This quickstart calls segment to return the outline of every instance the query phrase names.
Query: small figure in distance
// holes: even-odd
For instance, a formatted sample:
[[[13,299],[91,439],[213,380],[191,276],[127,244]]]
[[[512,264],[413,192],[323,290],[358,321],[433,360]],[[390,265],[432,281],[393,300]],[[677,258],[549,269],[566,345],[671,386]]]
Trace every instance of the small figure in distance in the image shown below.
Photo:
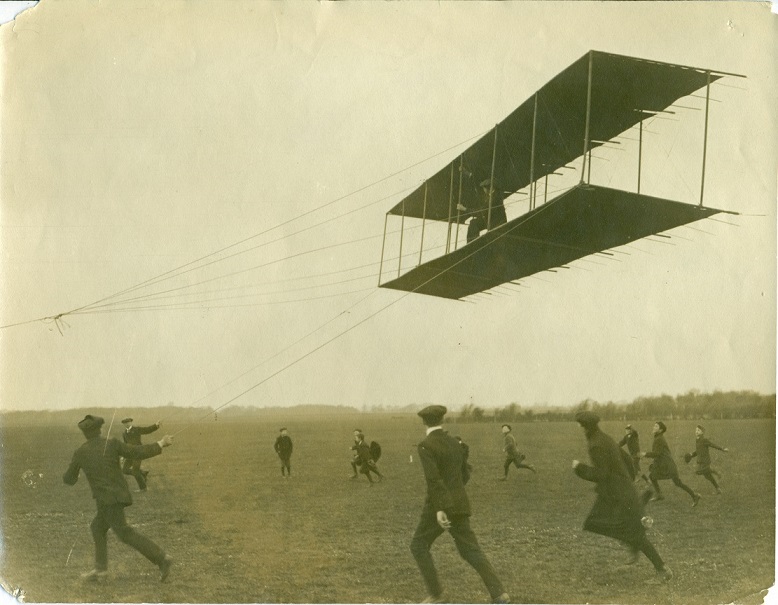
[[[639,440],[639,435],[632,425],[628,424],[625,428],[625,436],[617,443],[621,448],[626,444],[632,463],[635,476],[639,474],[646,484],[650,484],[648,477],[643,473],[641,472],[640,463],[641,456]]]
[[[162,422],[158,421],[152,425],[144,427],[138,426],[133,426],[133,418],[127,417],[121,421],[124,427],[123,438],[124,443],[131,445],[142,445],[141,435],[153,433],[160,428]],[[141,470],[141,460],[124,458],[123,469],[124,474],[135,476],[139,492],[145,492],[147,488],[146,479],[148,471]]]
[[[97,513],[90,526],[95,546],[95,568],[81,576],[87,580],[95,580],[106,576],[108,560],[107,551],[107,532],[111,528],[122,542],[134,548],[160,569],[160,580],[165,582],[170,572],[172,560],[160,547],[127,524],[124,509],[133,502],[119,462],[120,457],[141,460],[161,454],[163,448],[172,445],[172,436],[166,435],[156,443],[145,445],[129,445],[114,438],[108,439],[101,437],[101,430],[104,420],[97,416],[87,415],[77,424],[87,440],[74,453],[70,464],[63,476],[64,484],[75,485],[82,469],[87,478],[97,507]]]
[[[293,444],[291,438],[289,437],[287,428],[284,427],[279,430],[280,433],[274,444],[274,449],[281,461],[281,469],[282,477],[291,478],[291,465],[290,461],[293,449]]]
[[[721,477],[720,473],[710,466],[711,460],[709,448],[716,449],[725,452],[729,452],[728,448],[719,446],[713,443],[704,436],[705,430],[702,425],[697,425],[695,431],[696,439],[694,452],[685,454],[684,458],[686,463],[690,462],[692,458],[696,458],[697,467],[696,474],[704,476],[714,487],[717,494],[721,495],[721,490],[714,476]]]
[[[418,413],[426,427],[426,438],[417,446],[427,485],[427,494],[419,523],[411,542],[410,549],[422,575],[429,595],[420,603],[446,603],[443,591],[430,551],[432,543],[447,530],[454,539],[460,556],[476,570],[489,591],[493,603],[509,603],[509,597],[491,565],[481,549],[469,523],[471,511],[465,487],[470,471],[466,456],[466,449],[460,440],[449,435],[442,428],[443,418],[447,410],[444,406],[434,405],[425,408]]]
[[[374,484],[371,472],[375,474],[380,482],[384,479],[378,468],[375,459],[377,457],[371,449],[371,445],[366,444],[365,435],[358,428],[354,432],[354,439],[355,443],[350,447],[353,452],[351,465],[354,472],[351,478],[356,480],[358,468],[360,473],[366,476],[371,486]],[[380,449],[375,452],[380,456]]]
[[[527,457],[518,451],[515,438],[512,434],[512,427],[508,424],[503,424],[501,430],[504,437],[504,445],[503,450],[506,454],[506,458],[504,462],[504,475],[498,479],[501,481],[506,481],[511,464],[515,465],[517,469],[530,469],[533,473],[537,473],[533,464],[523,464],[523,460]]]
[[[579,411],[574,418],[584,430],[592,466],[573,459],[572,467],[576,475],[588,481],[595,482],[597,495],[595,502],[584,523],[584,530],[613,538],[627,544],[632,554],[630,563],[636,562],[638,553],[642,552],[652,563],[659,577],[665,581],[672,579],[672,571],[667,567],[654,547],[647,539],[642,521],[643,513],[643,503],[636,489],[619,447],[613,439],[601,431],[598,425],[600,417],[588,411]]]
[[[671,452],[664,436],[667,429],[665,424],[661,421],[657,421],[653,427],[654,438],[651,452],[642,453],[642,457],[648,457],[654,459],[649,468],[649,476],[656,495],[651,500],[658,501],[664,499],[658,481],[662,480],[671,479],[675,485],[689,494],[692,499],[692,507],[696,507],[702,497],[682,482],[679,476],[677,467],[673,459]]]

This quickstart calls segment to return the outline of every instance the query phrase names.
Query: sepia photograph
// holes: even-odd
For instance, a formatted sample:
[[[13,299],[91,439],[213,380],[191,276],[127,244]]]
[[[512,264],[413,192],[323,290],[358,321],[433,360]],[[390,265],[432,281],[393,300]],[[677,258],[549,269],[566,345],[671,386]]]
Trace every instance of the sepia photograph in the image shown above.
[[[778,190],[778,5],[767,2],[397,1],[44,0],[3,3],[0,50],[0,597],[8,603],[442,603],[758,605],[776,599],[776,246]]]

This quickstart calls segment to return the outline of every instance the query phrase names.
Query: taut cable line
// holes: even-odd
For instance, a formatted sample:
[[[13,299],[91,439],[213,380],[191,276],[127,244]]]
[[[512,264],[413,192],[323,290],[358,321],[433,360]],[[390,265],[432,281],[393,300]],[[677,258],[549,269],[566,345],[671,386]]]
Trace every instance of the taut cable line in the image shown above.
[[[123,307],[116,309],[105,309],[87,312],[95,314],[103,314],[132,311],[154,311],[197,310],[255,307],[305,302],[330,298],[335,298],[363,292],[374,289],[371,287],[330,294],[293,299],[274,301],[266,301],[249,303],[235,304],[208,305],[204,302],[193,301],[189,302],[183,302],[145,306]],[[85,312],[75,313],[78,314],[84,314]]]
[[[63,317],[104,302],[143,287],[164,277],[173,276],[182,270],[192,266],[220,253],[224,252],[314,213],[368,189],[439,156],[481,137],[485,133],[479,133],[451,146],[366,185],[319,206],[266,229],[262,231],[203,256],[120,291],[92,302],[52,316],[45,316],[33,319],[2,325],[0,329],[4,329],[41,321],[59,319]]]
[[[322,324],[315,328],[277,352],[244,372],[231,380],[193,402],[193,406],[205,400],[215,394],[222,389],[230,385],[284,353],[322,329],[342,316],[348,313],[377,292],[377,289],[370,287],[370,293],[360,299]]]
[[[287,239],[291,237],[333,221],[340,219],[348,215],[365,209],[371,206],[412,189],[406,188],[341,214],[324,220],[284,236],[231,254],[168,276],[161,279],[150,279],[143,286],[148,287],[210,266]],[[150,296],[196,286],[207,282],[198,282],[160,292],[155,292],[127,299],[99,304],[87,305],[78,311],[83,311],[144,298]],[[296,257],[293,255],[250,268],[250,269],[259,268]],[[339,243],[339,245],[346,245],[363,241],[362,238]],[[229,273],[223,276],[216,276],[213,280],[235,275],[235,273]],[[307,252],[317,252],[321,249],[315,249]],[[118,293],[114,298],[122,295]],[[131,293],[126,290],[125,294]]]
[[[300,252],[233,272],[220,275],[185,285],[154,292],[138,296],[86,307],[81,310],[72,312],[73,315],[103,312],[107,310],[123,311],[143,309],[170,307],[174,305],[165,305],[150,307],[120,306],[143,301],[151,302],[167,298],[173,298],[179,295],[161,296],[243,274],[308,254],[319,252],[323,250],[362,242],[371,239],[377,239],[381,235],[373,235],[337,243],[322,247]],[[339,271],[341,272],[348,271],[380,264],[381,263],[371,263],[360,266]],[[224,291],[252,287],[256,287],[251,285],[243,285],[224,289],[219,291]],[[442,244],[437,246],[429,247],[427,251],[439,250],[445,248]],[[506,207],[524,202],[522,200],[516,200],[505,204]],[[568,190],[569,188],[552,189],[551,193]],[[182,300],[180,304],[194,304],[198,301],[186,301]],[[333,283],[316,286],[310,286],[302,289],[317,287],[327,287]],[[407,231],[419,229],[421,226],[413,226],[404,230]],[[179,296],[193,296],[199,293],[183,293]],[[403,257],[412,257],[413,253],[403,254]],[[398,233],[399,229],[388,233]],[[398,257],[393,257],[386,260],[393,260]],[[205,267],[204,265],[189,271]],[[118,307],[113,310],[109,307]],[[356,278],[350,281],[363,278]]]

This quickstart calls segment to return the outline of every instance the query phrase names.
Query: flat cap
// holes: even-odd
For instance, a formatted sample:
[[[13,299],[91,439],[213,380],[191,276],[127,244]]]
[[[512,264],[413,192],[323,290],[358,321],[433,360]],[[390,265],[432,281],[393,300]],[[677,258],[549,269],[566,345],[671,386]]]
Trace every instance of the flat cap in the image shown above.
[[[580,411],[576,413],[575,418],[576,421],[583,426],[594,426],[598,424],[600,420],[599,416],[593,412],[587,411]]]
[[[121,422],[122,424],[126,423],[130,423],[133,422],[133,418],[129,417],[122,419]]]
[[[78,424],[79,429],[86,432],[91,431],[98,430],[104,423],[104,419],[98,416],[86,415]]]
[[[431,405],[424,408],[418,412],[418,416],[425,418],[433,418],[437,417],[442,418],[447,412],[447,407],[440,405]]]

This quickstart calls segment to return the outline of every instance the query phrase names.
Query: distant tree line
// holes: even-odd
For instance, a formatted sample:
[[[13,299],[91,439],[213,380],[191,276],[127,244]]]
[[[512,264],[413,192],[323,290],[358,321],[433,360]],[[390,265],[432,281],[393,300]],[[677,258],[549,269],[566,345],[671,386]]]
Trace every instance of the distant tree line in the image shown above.
[[[678,396],[663,395],[637,398],[630,403],[598,402],[589,398],[572,407],[556,408],[525,408],[514,402],[503,408],[484,408],[471,403],[465,406],[452,420],[457,423],[478,422],[495,422],[508,423],[571,420],[576,411],[587,410],[597,413],[602,420],[649,420],[657,418],[668,419],[709,419],[775,418],[776,394],[764,395],[751,391],[739,391],[703,393],[693,390]]]

